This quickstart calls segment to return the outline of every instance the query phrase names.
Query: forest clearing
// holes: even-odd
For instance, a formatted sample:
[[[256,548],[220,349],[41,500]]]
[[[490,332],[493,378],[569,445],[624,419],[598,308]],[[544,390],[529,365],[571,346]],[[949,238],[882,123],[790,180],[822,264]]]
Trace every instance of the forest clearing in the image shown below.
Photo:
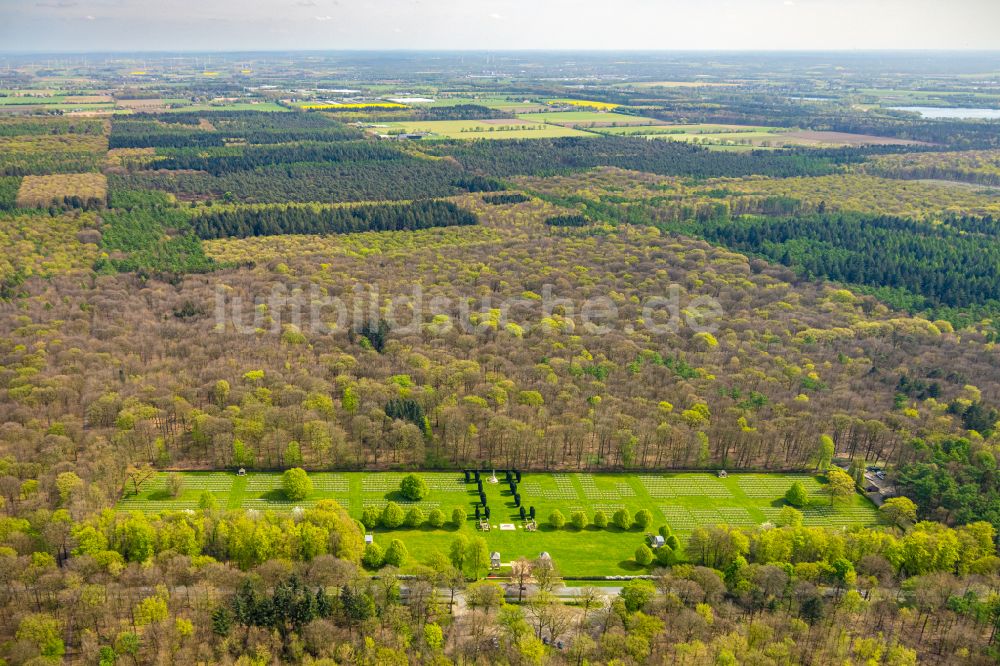
[[[570,577],[636,574],[646,569],[634,562],[635,549],[644,543],[644,534],[665,525],[684,542],[696,527],[723,524],[748,528],[780,523],[785,494],[798,481],[809,497],[800,508],[803,526],[825,527],[873,526],[880,522],[875,506],[858,493],[833,503],[822,478],[804,474],[730,474],[723,478],[708,472],[623,474],[611,473],[524,473],[520,484],[514,483],[521,500],[517,503],[504,473],[497,472],[497,483],[490,483],[491,471],[480,472],[490,517],[480,516],[491,528],[485,532],[476,518],[476,506],[482,506],[474,477],[467,483],[462,472],[419,472],[429,491],[426,497],[416,501],[407,499],[399,491],[405,472],[310,472],[312,490],[304,499],[290,500],[282,488],[282,473],[181,472],[180,492],[171,493],[171,473],[160,472],[142,484],[137,495],[129,485],[116,510],[151,512],[198,510],[206,503],[201,496],[208,492],[219,509],[290,512],[311,507],[324,500],[334,500],[354,518],[366,524],[375,541],[385,547],[398,538],[413,552],[429,558],[434,552],[445,553],[456,534],[483,535],[492,551],[500,552],[504,562],[548,552],[563,574]],[[382,518],[389,503],[396,503],[407,515],[402,525],[387,526]],[[615,524],[616,513],[624,509],[632,517],[625,528]],[[643,509],[650,511],[652,522],[640,526],[635,520]],[[459,526],[452,522],[455,509],[465,511],[466,519]],[[586,515],[586,523],[581,529],[571,523],[577,512]],[[558,510],[566,523],[555,528],[551,517]],[[444,524],[435,524],[429,515],[436,510],[443,514]],[[528,527],[533,509],[537,531]],[[521,517],[519,504],[525,505],[526,518]],[[373,511],[379,516],[377,522],[370,522]],[[408,514],[416,508],[417,518]]]

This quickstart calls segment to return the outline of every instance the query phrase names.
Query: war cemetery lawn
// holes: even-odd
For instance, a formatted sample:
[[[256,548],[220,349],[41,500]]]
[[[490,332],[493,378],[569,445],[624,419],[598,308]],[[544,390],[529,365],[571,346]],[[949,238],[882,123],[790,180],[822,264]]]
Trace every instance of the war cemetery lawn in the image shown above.
[[[492,551],[499,551],[504,564],[522,556],[533,558],[547,551],[563,574],[570,577],[617,575],[643,573],[633,560],[636,548],[644,542],[645,532],[655,532],[659,526],[667,523],[683,542],[695,527],[724,523],[748,527],[773,521],[784,505],[784,494],[796,479],[804,484],[811,502],[803,509],[804,525],[846,527],[875,524],[879,520],[875,507],[859,494],[848,502],[832,506],[819,478],[804,474],[732,474],[722,479],[710,473],[600,474],[523,473],[519,489],[525,507],[535,506],[538,531],[526,531],[502,473],[497,484],[488,483],[489,472],[481,474],[491,516],[489,532],[481,532],[474,514],[478,496],[476,482],[466,483],[461,472],[419,472],[430,488],[429,497],[417,503],[404,501],[398,491],[403,472],[310,472],[314,492],[305,500],[291,503],[283,496],[280,473],[184,472],[182,492],[174,499],[166,490],[167,473],[160,473],[142,485],[138,496],[128,489],[116,509],[150,512],[197,508],[203,491],[214,493],[218,508],[290,511],[297,506],[308,507],[323,499],[335,499],[356,519],[367,506],[383,507],[393,500],[405,510],[418,505],[426,516],[432,509],[441,509],[447,521],[441,529],[427,527],[372,530],[376,542],[386,547],[392,539],[401,539],[414,559],[425,562],[435,550],[446,554],[455,534],[483,535]],[[609,521],[620,508],[627,508],[633,516],[644,507],[653,514],[653,523],[645,530],[589,527],[581,531],[569,525],[574,511],[584,511],[592,524],[596,511],[604,511]],[[459,530],[449,522],[454,508],[463,508],[470,517]],[[557,509],[566,517],[566,526],[556,530],[549,525],[549,515]],[[514,530],[500,530],[500,524],[514,525]]]

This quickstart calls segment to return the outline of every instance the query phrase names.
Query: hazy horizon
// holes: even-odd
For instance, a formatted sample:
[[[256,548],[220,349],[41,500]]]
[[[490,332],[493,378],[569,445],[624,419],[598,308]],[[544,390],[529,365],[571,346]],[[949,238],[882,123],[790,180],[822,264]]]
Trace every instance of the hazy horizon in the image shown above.
[[[695,3],[685,1],[623,0],[612,7],[594,0],[551,0],[543,4],[517,0],[462,2],[455,0],[371,0],[363,5],[336,0],[178,0],[166,4],[150,0],[0,0],[0,40],[4,53],[256,52],[294,51],[527,51],[896,51],[992,51],[998,48],[995,26],[1000,24],[1000,4],[986,0],[957,0],[949,4],[931,0],[712,0]]]
[[[564,48],[424,48],[420,47],[400,48],[284,48],[266,49],[262,48],[200,49],[140,49],[44,50],[26,50],[0,49],[0,55],[56,56],[145,55],[186,55],[295,54],[473,54],[479,55],[540,53],[545,54],[626,54],[645,55],[668,54],[686,55],[737,54],[741,53],[782,56],[837,54],[875,54],[898,55],[915,54],[946,55],[950,54],[965,56],[980,54],[993,56],[1000,55],[1000,48],[986,49],[926,48],[889,48],[765,49],[761,48],[647,49],[608,48],[604,49]]]

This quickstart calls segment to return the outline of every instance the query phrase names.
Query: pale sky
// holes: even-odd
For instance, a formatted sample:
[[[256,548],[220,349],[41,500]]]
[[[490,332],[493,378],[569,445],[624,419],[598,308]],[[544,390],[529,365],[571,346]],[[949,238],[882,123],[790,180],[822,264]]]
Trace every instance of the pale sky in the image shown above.
[[[157,50],[426,49],[585,49],[714,50],[718,49],[807,50],[846,49],[969,49],[1000,50],[1000,0],[0,0],[0,51],[64,52]]]

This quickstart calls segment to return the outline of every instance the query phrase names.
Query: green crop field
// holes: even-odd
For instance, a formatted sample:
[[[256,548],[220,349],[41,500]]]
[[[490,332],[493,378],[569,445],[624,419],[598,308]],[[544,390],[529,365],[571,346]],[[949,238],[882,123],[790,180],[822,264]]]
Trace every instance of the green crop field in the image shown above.
[[[638,125],[647,126],[662,123],[656,119],[611,112],[583,111],[554,111],[552,112],[518,114],[519,119],[562,125],[570,125],[608,127],[615,125]]]
[[[491,513],[491,530],[483,534],[492,550],[500,551],[504,563],[522,556],[533,558],[546,550],[569,577],[634,573],[638,567],[631,558],[645,536],[638,530],[551,528],[547,517],[557,508],[568,520],[574,511],[584,511],[592,522],[595,512],[604,511],[609,520],[617,509],[626,508],[633,514],[646,507],[654,516],[650,531],[665,523],[683,538],[699,525],[727,524],[751,527],[774,520],[784,503],[782,497],[795,480],[802,482],[810,496],[810,505],[803,509],[804,525],[844,527],[876,524],[878,516],[873,504],[858,494],[848,503],[832,507],[819,479],[808,475],[734,474],[722,479],[708,473],[646,474],[524,473],[519,488],[524,506],[535,507],[540,530],[527,533],[502,475],[498,484],[483,483]],[[280,473],[251,473],[241,477],[227,472],[184,472],[183,490],[176,499],[167,494],[165,472],[144,483],[138,496],[127,492],[116,509],[149,512],[197,509],[201,493],[213,492],[220,508],[287,511],[325,499],[335,499],[356,519],[369,506],[381,508],[393,500],[406,509],[418,505],[425,514],[439,508],[449,519],[454,508],[462,507],[470,516],[461,530],[471,535],[479,530],[473,516],[477,498],[476,483],[465,484],[462,473],[419,473],[431,489],[428,498],[415,504],[399,498],[399,482],[406,474],[396,472],[310,473],[315,492],[302,502],[288,502],[282,493]],[[444,528],[374,529],[375,540],[386,546],[391,539],[400,538],[418,560],[425,560],[435,551],[446,553],[456,529],[446,524]],[[501,522],[515,525],[514,531],[499,530]]]
[[[696,143],[712,149],[727,150],[751,150],[757,148],[772,148],[788,146],[829,146],[850,145],[857,141],[861,141],[865,138],[858,136],[853,140],[851,135],[837,135],[833,133],[813,132],[802,132],[791,128],[756,126],[713,124],[684,124],[680,125],[663,125],[615,127],[607,127],[593,130],[604,134]]]
[[[656,135],[700,136],[721,137],[732,135],[755,134],[778,134],[789,131],[787,128],[759,126],[729,125],[719,124],[661,124],[659,125],[603,128],[602,133],[622,135],[643,135],[647,136]]]
[[[537,122],[532,120],[505,119],[498,120],[416,121],[387,123],[377,128],[380,133],[400,132],[405,133],[425,133],[429,139],[503,139],[552,138],[574,136],[593,136],[593,134],[571,128]]]

